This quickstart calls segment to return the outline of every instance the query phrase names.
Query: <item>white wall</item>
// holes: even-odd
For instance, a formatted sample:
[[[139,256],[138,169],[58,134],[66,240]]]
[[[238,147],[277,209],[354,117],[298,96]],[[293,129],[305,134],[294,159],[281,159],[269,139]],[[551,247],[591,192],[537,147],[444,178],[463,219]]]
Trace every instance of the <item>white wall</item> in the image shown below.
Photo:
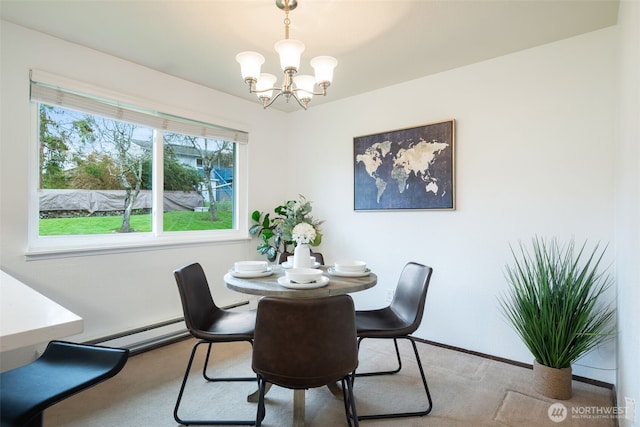
[[[411,259],[434,267],[424,321],[417,335],[434,341],[531,363],[532,357],[498,312],[496,298],[506,288],[502,267],[511,260],[508,245],[521,239],[527,243],[535,235],[614,243],[614,129],[616,106],[616,29],[610,28],[343,100],[291,114],[289,160],[290,173],[289,194],[305,194],[314,204],[318,218],[326,219],[322,250],[328,262],[344,257],[365,259],[380,276],[378,287],[355,295],[359,307],[381,305],[388,287],[394,287],[402,266]],[[451,119],[456,119],[457,210],[453,211],[353,212],[353,137]],[[574,373],[614,383],[614,343],[580,362],[605,370],[591,370],[575,365]],[[335,85],[340,84],[338,68]]]
[[[619,333],[618,342],[618,374],[617,381],[618,401],[620,405],[625,405],[625,396],[636,399],[636,420],[640,415],[638,404],[640,400],[640,365],[638,361],[640,354],[640,318],[638,307],[640,307],[640,267],[638,261],[640,257],[640,86],[638,78],[640,74],[640,3],[636,1],[623,1],[620,6],[618,23],[620,27],[621,63],[620,86],[620,104],[619,149],[617,153],[616,206],[616,264],[617,268]],[[632,426],[630,421],[621,421],[620,426]]]
[[[104,54],[60,40],[2,21],[2,88],[1,172],[0,251],[2,269],[84,318],[85,333],[69,339],[78,340],[94,338],[182,316],[182,310],[172,270],[193,260],[201,262],[209,277],[216,300],[222,306],[245,298],[240,294],[226,290],[221,278],[235,260],[259,257],[255,250],[255,242],[248,239],[236,242],[142,252],[31,261],[24,260],[27,246],[28,152],[30,122],[29,87],[29,69],[33,68],[85,82],[99,87],[204,116],[214,123],[238,127],[250,131],[249,160],[250,168],[248,206],[270,206],[281,198],[271,192],[275,186],[263,178],[268,175],[275,183],[284,179],[284,172],[261,160],[284,148],[285,114],[272,110],[264,111],[260,105],[229,96]]]

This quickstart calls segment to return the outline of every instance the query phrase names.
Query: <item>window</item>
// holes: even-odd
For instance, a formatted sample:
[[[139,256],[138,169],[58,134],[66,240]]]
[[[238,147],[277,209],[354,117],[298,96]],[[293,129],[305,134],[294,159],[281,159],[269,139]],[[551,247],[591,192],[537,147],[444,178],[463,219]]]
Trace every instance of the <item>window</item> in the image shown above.
[[[29,255],[37,256],[45,254],[93,250],[98,251],[139,248],[155,245],[177,244],[246,238],[246,213],[242,201],[245,165],[247,133],[195,120],[126,104],[91,93],[85,93],[34,78],[34,73],[43,80],[52,80],[51,76],[32,71],[31,96],[34,111],[34,131],[37,148],[37,177],[33,177]]]

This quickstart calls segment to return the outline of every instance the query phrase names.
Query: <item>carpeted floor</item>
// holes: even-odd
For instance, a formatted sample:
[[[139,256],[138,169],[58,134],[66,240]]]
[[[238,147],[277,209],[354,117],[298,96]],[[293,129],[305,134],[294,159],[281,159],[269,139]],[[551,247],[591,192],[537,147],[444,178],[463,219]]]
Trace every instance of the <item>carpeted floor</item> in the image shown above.
[[[614,405],[613,390],[574,381],[572,399],[565,401],[555,402],[539,395],[532,388],[532,370],[440,347],[418,343],[419,348],[433,400],[433,411],[425,417],[384,420],[361,421],[362,426],[440,426],[445,427],[474,426],[617,426],[616,416],[606,415]],[[176,426],[173,416],[173,409],[184,371],[194,341],[190,339],[129,358],[122,372],[108,381],[59,403],[45,412],[44,427],[151,427]],[[362,415],[389,408],[394,411],[418,410],[426,403],[417,368],[409,344],[401,342],[404,366],[402,372],[393,376],[356,378],[355,391],[358,412]],[[193,375],[187,385],[181,417],[251,419],[255,417],[256,404],[247,402],[246,396],[255,390],[254,383],[228,383],[206,384],[200,373],[204,356],[204,350],[194,364]],[[307,390],[305,425],[322,427],[346,424],[342,401],[333,396],[327,387]],[[248,343],[214,345],[215,357],[214,369],[222,370],[223,375],[252,375],[250,368],[251,349]],[[267,412],[263,426],[290,426],[293,412],[292,391],[273,386],[267,395]],[[364,340],[360,353],[360,370],[365,371],[385,367],[384,362],[392,363],[395,357],[392,342],[385,340]],[[554,403],[561,403],[565,418],[552,420],[549,414],[560,415]]]

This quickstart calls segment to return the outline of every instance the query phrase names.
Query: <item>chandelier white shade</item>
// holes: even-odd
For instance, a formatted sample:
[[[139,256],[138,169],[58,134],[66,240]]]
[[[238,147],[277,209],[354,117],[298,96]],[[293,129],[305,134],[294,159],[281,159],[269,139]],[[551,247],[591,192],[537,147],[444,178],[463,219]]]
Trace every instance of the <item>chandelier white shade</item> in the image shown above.
[[[310,63],[314,70],[315,74],[316,81],[319,85],[323,82],[327,82],[331,83],[333,79],[333,71],[337,64],[337,60],[330,56],[319,56],[312,59]]]
[[[276,5],[285,12],[285,38],[275,43],[274,48],[279,55],[281,68],[284,74],[284,80],[280,87],[276,86],[277,77],[271,74],[261,73],[261,68],[265,61],[264,56],[259,53],[249,51],[236,54],[236,61],[240,64],[242,78],[249,86],[250,93],[255,93],[266,109],[282,94],[287,102],[292,96],[302,108],[307,109],[309,102],[314,95],[326,95],[326,89],[333,81],[333,71],[337,64],[337,60],[329,56],[319,56],[311,59],[311,65],[314,70],[315,76],[305,75],[296,75],[300,67],[301,56],[305,49],[305,45],[301,41],[288,38],[290,20],[287,13],[297,7],[297,0],[276,0]]]
[[[275,43],[274,48],[279,55],[281,67],[284,72],[290,69],[299,70],[301,56],[305,48],[304,44],[300,41],[292,39],[284,39]]]
[[[241,65],[241,71],[242,77],[245,81],[248,79],[256,79],[260,74],[260,70],[262,65],[265,61],[264,56],[258,53],[254,52],[242,52],[237,55],[236,59]]]
[[[268,99],[272,98],[273,94],[273,88],[278,78],[275,75],[267,73],[261,73],[259,76],[255,85],[257,95],[259,99],[265,98]]]
[[[298,75],[294,77],[294,82],[297,89],[295,93],[298,98],[304,102],[306,101],[307,103],[312,99],[314,87],[317,80],[313,76],[309,75]]]

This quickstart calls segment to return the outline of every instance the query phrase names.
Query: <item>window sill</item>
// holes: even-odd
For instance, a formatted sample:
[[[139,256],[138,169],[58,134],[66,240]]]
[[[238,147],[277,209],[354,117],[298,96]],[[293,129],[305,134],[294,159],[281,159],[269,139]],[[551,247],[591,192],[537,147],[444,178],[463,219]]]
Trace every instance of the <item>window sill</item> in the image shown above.
[[[109,239],[110,236],[98,237],[91,244],[87,244],[87,236],[81,236],[38,239],[37,243],[28,248],[25,255],[27,261],[31,261],[62,258],[94,256],[123,253],[144,252],[159,250],[204,246],[231,244],[249,241],[250,237],[246,234],[231,231],[223,235],[211,236],[202,236],[202,233],[194,232],[195,236],[186,236],[182,232],[180,236],[166,236],[160,237],[135,235],[125,239]]]

